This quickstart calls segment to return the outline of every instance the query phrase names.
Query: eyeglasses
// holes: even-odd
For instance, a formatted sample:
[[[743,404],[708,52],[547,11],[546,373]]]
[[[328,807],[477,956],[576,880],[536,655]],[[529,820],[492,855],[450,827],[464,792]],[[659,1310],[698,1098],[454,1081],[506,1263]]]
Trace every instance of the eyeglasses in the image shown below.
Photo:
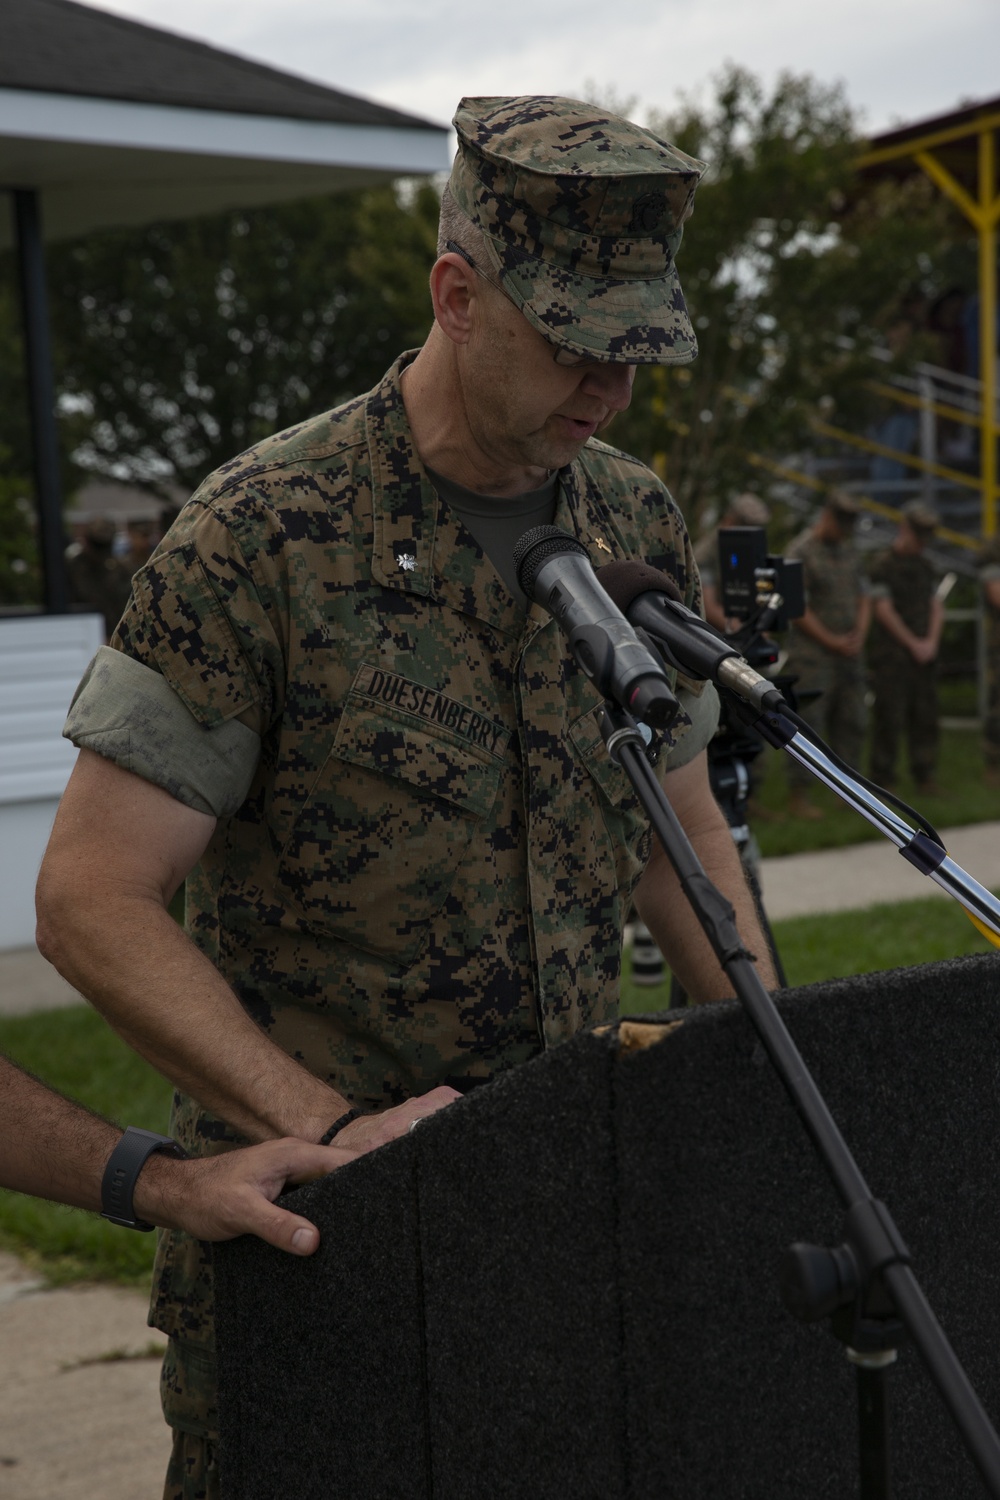
[[[458,254],[480,277],[508,300],[518,311],[522,311],[514,300],[499,282],[478,266],[470,254],[461,246],[452,240],[448,240],[445,247],[448,251]],[[599,362],[588,357],[577,355],[564,347],[555,343],[543,334],[541,335],[552,350],[554,362],[562,367],[575,368]]]

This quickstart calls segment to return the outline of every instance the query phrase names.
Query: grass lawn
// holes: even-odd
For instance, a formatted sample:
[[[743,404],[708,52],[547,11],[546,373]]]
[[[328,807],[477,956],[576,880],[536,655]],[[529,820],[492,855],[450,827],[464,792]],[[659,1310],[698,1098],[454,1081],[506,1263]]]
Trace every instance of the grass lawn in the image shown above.
[[[790,919],[772,924],[774,936],[791,988],[827,979],[843,977],[990,951],[991,947],[955,902],[947,899],[930,898],[874,907],[865,912],[862,921],[856,911]],[[648,988],[632,985],[627,955],[621,1007],[628,1015],[669,1008],[669,981]]]
[[[754,800],[761,813],[750,820],[764,856],[775,856],[815,849],[840,847],[883,837],[869,823],[829,790],[815,781],[809,796],[824,813],[823,821],[809,822],[788,816],[787,754],[767,748],[754,764],[761,774]],[[974,729],[946,729],[942,731],[938,780],[945,795],[936,798],[917,794],[908,773],[900,776],[898,792],[940,829],[1000,819],[1000,791],[985,786],[979,732]]]
[[[169,1084],[126,1046],[96,1014],[86,1007],[78,1007],[0,1020],[0,1049],[37,1076],[111,1119],[163,1133],[167,1132],[171,1091]],[[0,1248],[17,1253],[55,1284],[84,1280],[109,1280],[125,1284],[148,1286],[156,1236],[123,1230],[92,1214],[0,1189]]]

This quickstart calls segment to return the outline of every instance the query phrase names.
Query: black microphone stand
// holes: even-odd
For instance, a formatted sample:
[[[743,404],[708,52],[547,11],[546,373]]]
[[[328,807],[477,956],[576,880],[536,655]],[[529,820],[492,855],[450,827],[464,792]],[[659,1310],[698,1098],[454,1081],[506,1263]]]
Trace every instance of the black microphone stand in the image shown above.
[[[832,1332],[845,1343],[849,1359],[856,1365],[859,1405],[859,1462],[862,1500],[891,1500],[887,1378],[903,1328],[909,1334],[952,1416],[990,1495],[1000,1498],[1000,1441],[911,1269],[909,1253],[885,1205],[874,1198],[740,938],[731,905],[708,878],[673,811],[646,756],[646,744],[634,720],[613,701],[605,702],[602,732],[609,753],[629,777],[686,896],[827,1169],[845,1209],[843,1243],[833,1249],[797,1244],[787,1253],[782,1272],[782,1297],[793,1312],[807,1320],[831,1319]]]

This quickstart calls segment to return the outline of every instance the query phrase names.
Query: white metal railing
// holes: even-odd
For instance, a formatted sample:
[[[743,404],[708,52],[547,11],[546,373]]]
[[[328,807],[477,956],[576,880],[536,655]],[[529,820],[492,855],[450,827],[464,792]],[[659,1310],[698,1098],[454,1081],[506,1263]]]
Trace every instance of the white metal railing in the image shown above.
[[[93,614],[65,614],[0,620],[0,806],[61,796],[75,759],[75,748],[60,736],[72,694],[94,652],[103,641],[103,617]]]

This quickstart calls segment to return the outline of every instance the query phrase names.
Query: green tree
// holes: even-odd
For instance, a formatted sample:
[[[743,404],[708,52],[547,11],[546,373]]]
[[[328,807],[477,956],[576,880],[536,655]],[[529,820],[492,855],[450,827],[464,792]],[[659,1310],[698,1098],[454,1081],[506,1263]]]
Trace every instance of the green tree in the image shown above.
[[[39,603],[41,595],[40,567],[37,554],[33,485],[26,476],[32,471],[21,329],[15,293],[13,257],[9,254],[0,259],[0,608],[18,608]]]
[[[14,609],[39,603],[41,598],[41,576],[36,544],[36,529],[32,486],[12,471],[8,452],[0,445],[0,607]]]
[[[928,183],[863,189],[854,167],[863,145],[853,114],[841,91],[806,77],[781,76],[770,93],[750,74],[733,66],[720,76],[708,104],[686,100],[674,114],[651,117],[650,128],[709,164],[679,256],[680,275],[699,340],[699,357],[691,367],[641,369],[631,407],[614,425],[610,437],[660,469],[695,528],[707,507],[764,481],[747,460],[751,452],[782,459],[816,446],[808,422],[815,413],[861,432],[875,411],[865,379],[886,368],[873,357],[906,300],[932,276],[932,253],[948,236],[946,214]]]
[[[204,474],[259,439],[368,389],[401,349],[421,342],[432,319],[426,274],[433,259],[439,199],[425,184],[411,192],[387,186],[269,208],[92,235],[50,253],[49,264],[64,434],[81,467],[156,487],[172,481],[193,489]]]
[[[261,437],[370,388],[399,349],[420,344],[432,320],[426,277],[434,252],[438,198],[431,186],[361,190],[277,207],[94,235],[48,252],[64,450],[81,468],[155,486],[174,480],[192,488],[211,469]],[[865,379],[876,369],[872,348],[885,344],[907,299],[940,291],[941,252],[955,239],[955,219],[928,183],[862,185],[854,168],[863,143],[844,95],[809,78],[782,76],[770,91],[745,71],[730,67],[704,102],[690,100],[650,124],[709,165],[680,255],[681,276],[700,342],[700,357],[691,367],[640,369],[632,405],[608,435],[662,471],[696,530],[705,509],[760,480],[747,455],[784,459],[818,447],[809,422],[815,414],[860,432],[878,413]],[[18,326],[0,281],[0,437],[15,492],[28,471]]]
[[[0,255],[0,472],[6,472],[13,468],[25,473],[30,469],[31,455],[21,323],[15,276],[16,270],[12,253],[8,251]],[[4,195],[0,194],[0,211],[4,205]]]

